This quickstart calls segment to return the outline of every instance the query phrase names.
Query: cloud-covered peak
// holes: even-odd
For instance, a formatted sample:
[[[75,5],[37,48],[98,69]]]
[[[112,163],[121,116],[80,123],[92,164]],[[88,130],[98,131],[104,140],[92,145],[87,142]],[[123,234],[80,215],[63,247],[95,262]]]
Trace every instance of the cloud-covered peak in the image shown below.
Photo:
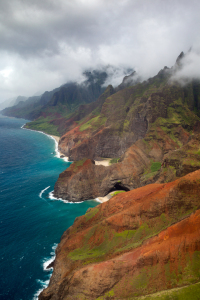
[[[166,1],[156,0],[59,0],[32,0],[26,1],[16,0],[1,1],[0,6],[0,92],[0,102],[7,98],[21,94],[29,96],[39,91],[51,90],[69,81],[79,80],[83,71],[90,68],[97,69],[99,65],[104,66],[111,65],[123,70],[129,68],[135,69],[144,79],[154,75],[165,65],[171,67],[174,63],[175,57],[183,50],[184,52],[199,42],[199,36],[200,20],[199,16],[200,2],[193,0],[189,2],[185,0],[170,0]],[[124,77],[121,70],[122,79]]]
[[[194,49],[190,49],[185,55],[182,51],[181,53],[178,57],[176,61],[176,63],[173,69],[173,74],[171,78],[172,81],[177,81],[181,84],[184,85],[192,81],[193,80],[200,80],[200,48],[192,48]]]

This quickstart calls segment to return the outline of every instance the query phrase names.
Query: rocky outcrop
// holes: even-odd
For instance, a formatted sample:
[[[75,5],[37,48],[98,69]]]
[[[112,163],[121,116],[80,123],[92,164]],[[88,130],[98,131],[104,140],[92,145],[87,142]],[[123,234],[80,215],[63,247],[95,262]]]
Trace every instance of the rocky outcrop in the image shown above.
[[[189,132],[193,127],[198,118],[192,111],[194,108],[195,98],[191,84],[191,90],[187,87],[187,93],[182,87],[177,84],[165,84],[168,77],[168,70],[163,69],[158,75],[146,82],[121,90],[106,98],[98,115],[93,112],[85,119],[80,120],[78,124],[74,123],[73,127],[62,136],[59,145],[60,150],[73,161],[82,159],[85,157],[93,159],[112,157],[119,157],[124,154],[127,149],[138,140],[144,138],[147,133],[151,130],[153,125],[159,118],[166,119],[170,123],[168,129],[175,128],[179,125]],[[187,101],[191,106],[185,105]],[[162,127],[166,125],[163,121]]]
[[[64,233],[56,251],[56,259],[54,265],[54,271],[48,288],[43,291],[39,297],[40,300],[47,300],[60,299],[71,300],[82,299],[86,300],[101,299],[133,299],[137,297],[176,287],[180,288],[189,284],[192,292],[193,284],[199,282],[200,248],[200,202],[199,198],[200,192],[200,170],[189,174],[173,182],[162,184],[153,184],[120,194],[112,198],[107,202],[87,211],[85,215],[76,219],[73,225]],[[195,293],[195,287],[192,294],[194,300],[199,299]]]
[[[159,173],[159,177],[158,181],[161,182],[172,181],[174,178],[183,176],[187,174],[196,170],[200,169],[200,134],[195,134],[190,136],[188,142],[182,147],[181,148],[174,151],[169,151],[163,158],[161,171]]]
[[[171,136],[166,132],[165,127],[158,126],[151,129],[143,140],[139,140],[127,150],[118,162],[107,167],[95,165],[93,161],[84,159],[73,163],[70,167],[60,174],[59,178],[55,185],[54,194],[56,197],[73,201],[81,201],[89,199],[93,199],[99,196],[102,197],[115,190],[123,190],[128,191],[145,185],[151,183],[157,182],[159,183],[168,182],[185,175],[200,168],[200,157],[199,153],[200,135],[196,133],[199,124],[198,121],[194,127],[194,134],[191,135],[179,125],[175,126],[170,130]]]
[[[199,96],[200,92],[200,86],[199,81],[192,81],[183,87],[177,82],[172,82],[171,77],[177,70],[181,68],[181,63],[184,56],[182,52],[176,62],[175,66],[170,69],[165,67],[155,76],[141,83],[134,79],[136,75],[134,72],[129,76],[125,77],[121,85],[113,92],[104,99],[101,106],[97,106],[93,111],[89,110],[87,115],[75,123],[68,130],[63,136],[59,144],[61,151],[72,160],[79,160],[85,157],[93,159],[112,157],[119,157],[124,154],[127,149],[138,140],[144,138],[147,133],[154,127],[154,123],[160,121],[160,126],[170,133],[170,130],[175,129],[179,126],[190,133],[195,123],[199,118],[197,117],[200,106]],[[171,136],[172,140],[176,140],[177,136]],[[163,121],[157,119],[164,119]]]

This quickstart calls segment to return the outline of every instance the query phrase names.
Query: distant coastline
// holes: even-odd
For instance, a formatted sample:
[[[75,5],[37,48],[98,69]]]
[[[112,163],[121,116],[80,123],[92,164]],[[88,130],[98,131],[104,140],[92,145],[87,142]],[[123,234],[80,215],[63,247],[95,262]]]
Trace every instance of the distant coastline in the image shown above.
[[[59,136],[52,135],[45,133],[45,132],[32,129],[27,128],[25,127],[26,123],[20,127],[23,129],[24,129],[38,132],[43,134],[47,136],[55,141],[55,149],[56,155],[57,157],[62,159],[67,162],[69,161],[68,157],[64,155],[64,154],[59,151],[58,146],[60,138]]]

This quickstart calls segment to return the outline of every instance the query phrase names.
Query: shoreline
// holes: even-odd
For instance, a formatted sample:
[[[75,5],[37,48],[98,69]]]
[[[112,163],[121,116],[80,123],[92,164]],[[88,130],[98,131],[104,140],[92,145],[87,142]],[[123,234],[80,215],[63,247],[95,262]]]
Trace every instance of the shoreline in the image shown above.
[[[46,133],[42,131],[26,128],[24,127],[26,124],[26,123],[20,127],[23,129],[29,130],[31,131],[35,131],[43,134],[47,136],[55,141],[55,149],[56,157],[60,158],[67,162],[69,162],[69,161],[68,157],[64,155],[64,154],[59,151],[58,146],[60,138],[59,136],[51,135]]]
[[[55,156],[62,159],[66,162],[69,162],[69,158],[63,154],[63,153],[59,151],[58,146],[60,138],[59,136],[52,135],[45,133],[45,132],[32,129],[27,128],[23,127],[27,124],[26,123],[20,127],[23,129],[24,129],[38,132],[43,134],[47,136],[55,141],[55,151],[56,155]],[[103,197],[99,197],[92,199],[93,201],[98,202],[101,204],[102,203],[106,202],[112,198],[112,192]],[[106,158],[108,159],[100,160],[101,161],[95,160],[95,165],[102,165],[106,167],[110,165],[110,162],[111,158]],[[65,202],[65,200],[61,199],[54,198],[57,200],[60,200],[64,202]],[[67,201],[66,201],[67,203],[71,203]],[[79,201],[78,203],[80,203]]]
[[[103,203],[109,201],[113,196],[114,198],[115,194],[117,195],[119,193],[126,192],[122,190],[120,190],[118,191],[113,191],[108,194],[107,195],[103,197],[99,197],[95,198],[96,201],[100,203]],[[117,192],[117,194],[115,193]]]
[[[53,252],[48,256],[43,258],[42,263],[43,268],[43,272],[47,272],[48,276],[48,279],[43,283],[41,287],[36,290],[33,296],[32,300],[38,300],[40,294],[44,289],[48,287],[52,273],[52,272],[54,268],[53,263],[55,260],[55,244],[56,246],[58,245],[54,243],[53,248],[52,246]],[[41,133],[45,135],[50,139],[54,139],[55,145],[53,151],[51,151],[53,155],[52,156],[63,159],[64,161],[69,162],[68,157],[67,157],[61,152],[60,152],[58,148],[60,137],[58,136],[48,134],[42,131],[31,129],[25,127],[26,123],[20,127],[22,128],[20,129],[24,129]],[[66,200],[60,199],[53,197],[55,200],[59,200],[65,203],[74,204],[78,204],[83,202],[84,201],[78,202],[70,202]],[[50,187],[48,185],[48,187],[44,189],[40,192],[39,197],[41,198],[44,191]],[[98,202],[101,202],[95,199],[89,199]],[[53,191],[49,193],[50,194],[54,193],[53,192]],[[52,199],[52,196],[48,198]]]
[[[62,152],[60,152],[58,148],[60,137],[58,136],[47,134],[43,132],[45,134],[50,137],[54,139],[56,146],[55,152],[57,153],[58,157],[62,159],[67,162],[69,162],[69,157],[65,156]]]
[[[43,259],[43,271],[45,272],[49,272],[49,277],[41,288],[36,291],[33,297],[33,300],[38,300],[40,295],[43,290],[49,286],[50,278],[51,278],[54,267],[53,262],[54,264],[56,256],[55,253],[55,249],[54,251],[54,255],[53,255],[49,258],[46,261],[46,258]],[[54,140],[55,144],[54,156],[55,156],[62,159],[67,162],[69,162],[69,159],[63,153],[59,151],[58,144],[59,146],[60,137],[58,136],[48,134],[42,131],[35,130],[23,127],[27,124],[25,124],[20,128],[24,129],[39,132],[45,135],[49,138]],[[94,199],[90,199],[101,204],[109,200],[112,196],[113,195],[109,194],[104,197],[99,197]],[[109,166],[110,159],[106,159],[99,161],[95,161],[96,166],[97,165],[102,165],[106,167]],[[57,200],[59,200],[65,203],[69,203],[71,204],[69,201],[61,199],[56,199]],[[53,191],[48,194],[51,195],[50,200],[52,197],[55,199],[55,197],[53,197],[53,192]],[[74,204],[78,204],[84,202],[82,201],[80,202],[71,202]],[[41,193],[45,190],[47,189],[45,187],[45,189],[41,191]],[[39,195],[42,196],[42,195],[43,194]]]
[[[53,139],[54,139],[56,145],[55,150],[57,157],[62,159],[67,162],[69,162],[69,157],[66,156],[66,155],[59,151],[58,147],[60,138],[61,137],[57,136],[45,133],[45,132],[33,129],[25,128],[26,123],[20,127],[23,129],[34,131],[36,131],[41,133]],[[99,160],[93,160],[95,161],[95,165],[101,165],[106,166],[104,167],[110,166],[110,162],[111,158],[105,158],[107,159]]]

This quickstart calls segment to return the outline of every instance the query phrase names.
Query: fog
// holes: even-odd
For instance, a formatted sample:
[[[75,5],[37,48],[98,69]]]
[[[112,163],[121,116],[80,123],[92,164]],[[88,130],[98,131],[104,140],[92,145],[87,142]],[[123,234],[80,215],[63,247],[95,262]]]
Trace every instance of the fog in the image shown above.
[[[193,80],[200,80],[200,47],[193,47],[195,48],[189,50],[182,58],[179,64],[179,66],[171,78],[172,81],[177,81],[182,85],[184,85],[192,81]]]

